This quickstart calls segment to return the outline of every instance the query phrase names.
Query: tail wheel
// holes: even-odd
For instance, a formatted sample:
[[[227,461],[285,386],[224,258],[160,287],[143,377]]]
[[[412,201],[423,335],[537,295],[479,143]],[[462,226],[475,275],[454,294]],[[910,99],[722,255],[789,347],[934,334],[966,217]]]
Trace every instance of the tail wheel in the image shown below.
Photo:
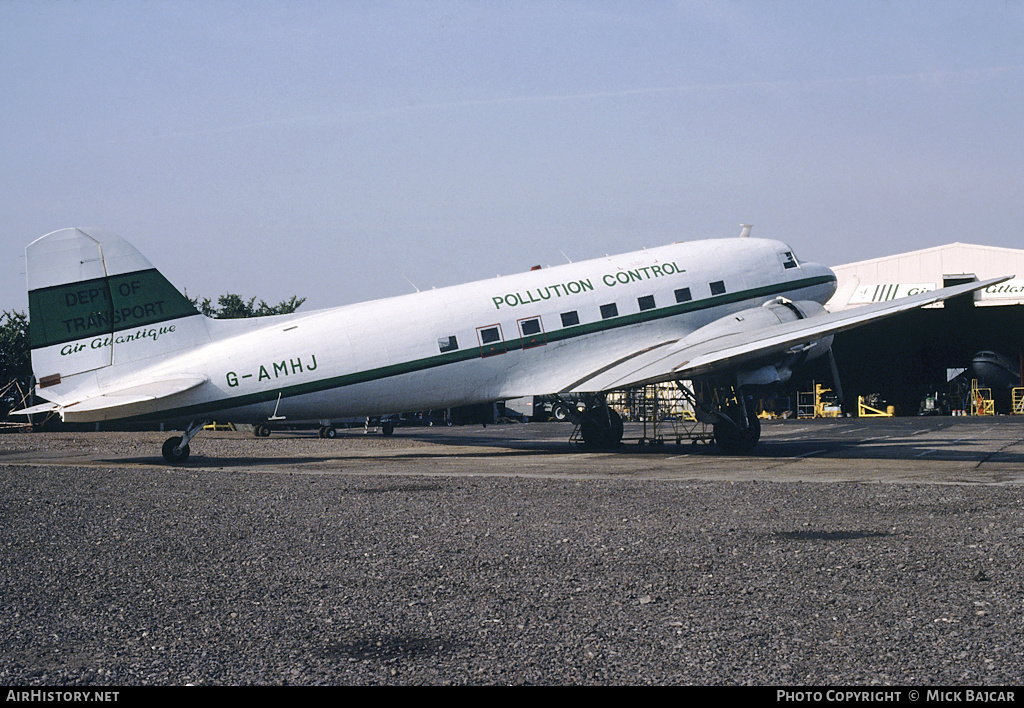
[[[181,445],[182,437],[171,437],[163,444],[162,451],[163,456],[166,461],[172,464],[178,464],[187,460],[190,453],[189,444]]]

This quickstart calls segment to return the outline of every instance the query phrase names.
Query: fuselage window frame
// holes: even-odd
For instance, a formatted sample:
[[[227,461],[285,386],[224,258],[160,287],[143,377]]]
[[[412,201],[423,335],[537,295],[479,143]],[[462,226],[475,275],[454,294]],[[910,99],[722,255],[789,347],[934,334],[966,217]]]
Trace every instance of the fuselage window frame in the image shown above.
[[[500,324],[493,324],[477,328],[478,341],[480,345],[482,357],[492,356],[502,354],[507,351],[506,344],[502,332]]]
[[[538,316],[517,320],[524,349],[546,345],[546,336],[541,318]]]

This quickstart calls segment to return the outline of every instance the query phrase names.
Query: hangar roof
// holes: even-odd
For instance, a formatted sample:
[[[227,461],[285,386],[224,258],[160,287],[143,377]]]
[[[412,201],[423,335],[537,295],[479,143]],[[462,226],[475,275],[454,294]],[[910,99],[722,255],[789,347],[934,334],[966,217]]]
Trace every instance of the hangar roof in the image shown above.
[[[838,278],[838,289],[833,301],[838,304],[848,297],[848,307],[888,300],[966,280],[976,280],[1013,275],[1013,279],[986,289],[976,295],[975,305],[997,305],[1024,304],[1024,250],[958,243],[946,245],[832,267]]]

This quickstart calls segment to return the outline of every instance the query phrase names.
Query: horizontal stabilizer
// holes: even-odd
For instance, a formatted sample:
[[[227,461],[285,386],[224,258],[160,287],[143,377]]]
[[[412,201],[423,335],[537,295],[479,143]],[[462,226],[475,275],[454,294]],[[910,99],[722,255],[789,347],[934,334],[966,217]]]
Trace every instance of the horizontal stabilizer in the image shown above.
[[[119,389],[95,393],[68,404],[47,403],[16,411],[11,414],[26,415],[58,411],[63,420],[69,422],[83,422],[130,416],[134,412],[125,410],[126,407],[138,407],[144,403],[166,398],[195,388],[210,380],[204,375],[186,375],[152,381]]]
[[[34,415],[59,411],[59,407],[57,404],[49,402],[45,402],[31,407],[10,412],[10,415]]]

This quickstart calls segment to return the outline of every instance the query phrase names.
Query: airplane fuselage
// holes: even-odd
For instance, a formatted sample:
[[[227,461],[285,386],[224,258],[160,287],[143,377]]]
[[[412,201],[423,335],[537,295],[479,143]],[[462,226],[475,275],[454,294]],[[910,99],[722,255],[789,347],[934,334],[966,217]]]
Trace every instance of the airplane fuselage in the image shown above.
[[[856,308],[824,308],[836,289],[836,275],[822,265],[799,262],[784,242],[744,237],[677,244],[316,312],[239,320],[208,319],[127,241],[101,229],[67,228],[46,234],[25,247],[32,363],[42,403],[13,412],[22,415],[58,413],[66,422],[136,419],[186,423],[183,435],[166,440],[161,453],[172,464],[188,460],[189,442],[208,420],[262,424],[268,420],[324,420],[433,410],[535,395],[587,394],[584,409],[571,414],[587,446],[610,449],[622,440],[623,422],[601,394],[661,382],[696,379],[708,384],[690,398],[700,421],[712,424],[715,441],[724,452],[751,452],[761,435],[752,389],[787,381],[803,363],[829,353],[835,334],[1003,282],[1007,277],[968,283]]]
[[[211,339],[160,357],[136,374],[140,381],[184,371],[209,378],[205,384],[176,396],[171,410],[165,401],[137,404],[131,417],[181,420],[208,417],[239,422],[260,421],[274,415],[294,420],[368,416],[433,409],[558,392],[591,370],[593,362],[613,358],[633,341],[678,339],[713,321],[778,297],[824,303],[835,292],[835,275],[822,265],[796,262],[789,247],[778,241],[744,238],[683,243],[316,312],[239,321],[208,321]],[[105,409],[77,419],[120,417]],[[173,338],[177,331],[163,331],[159,338]]]

